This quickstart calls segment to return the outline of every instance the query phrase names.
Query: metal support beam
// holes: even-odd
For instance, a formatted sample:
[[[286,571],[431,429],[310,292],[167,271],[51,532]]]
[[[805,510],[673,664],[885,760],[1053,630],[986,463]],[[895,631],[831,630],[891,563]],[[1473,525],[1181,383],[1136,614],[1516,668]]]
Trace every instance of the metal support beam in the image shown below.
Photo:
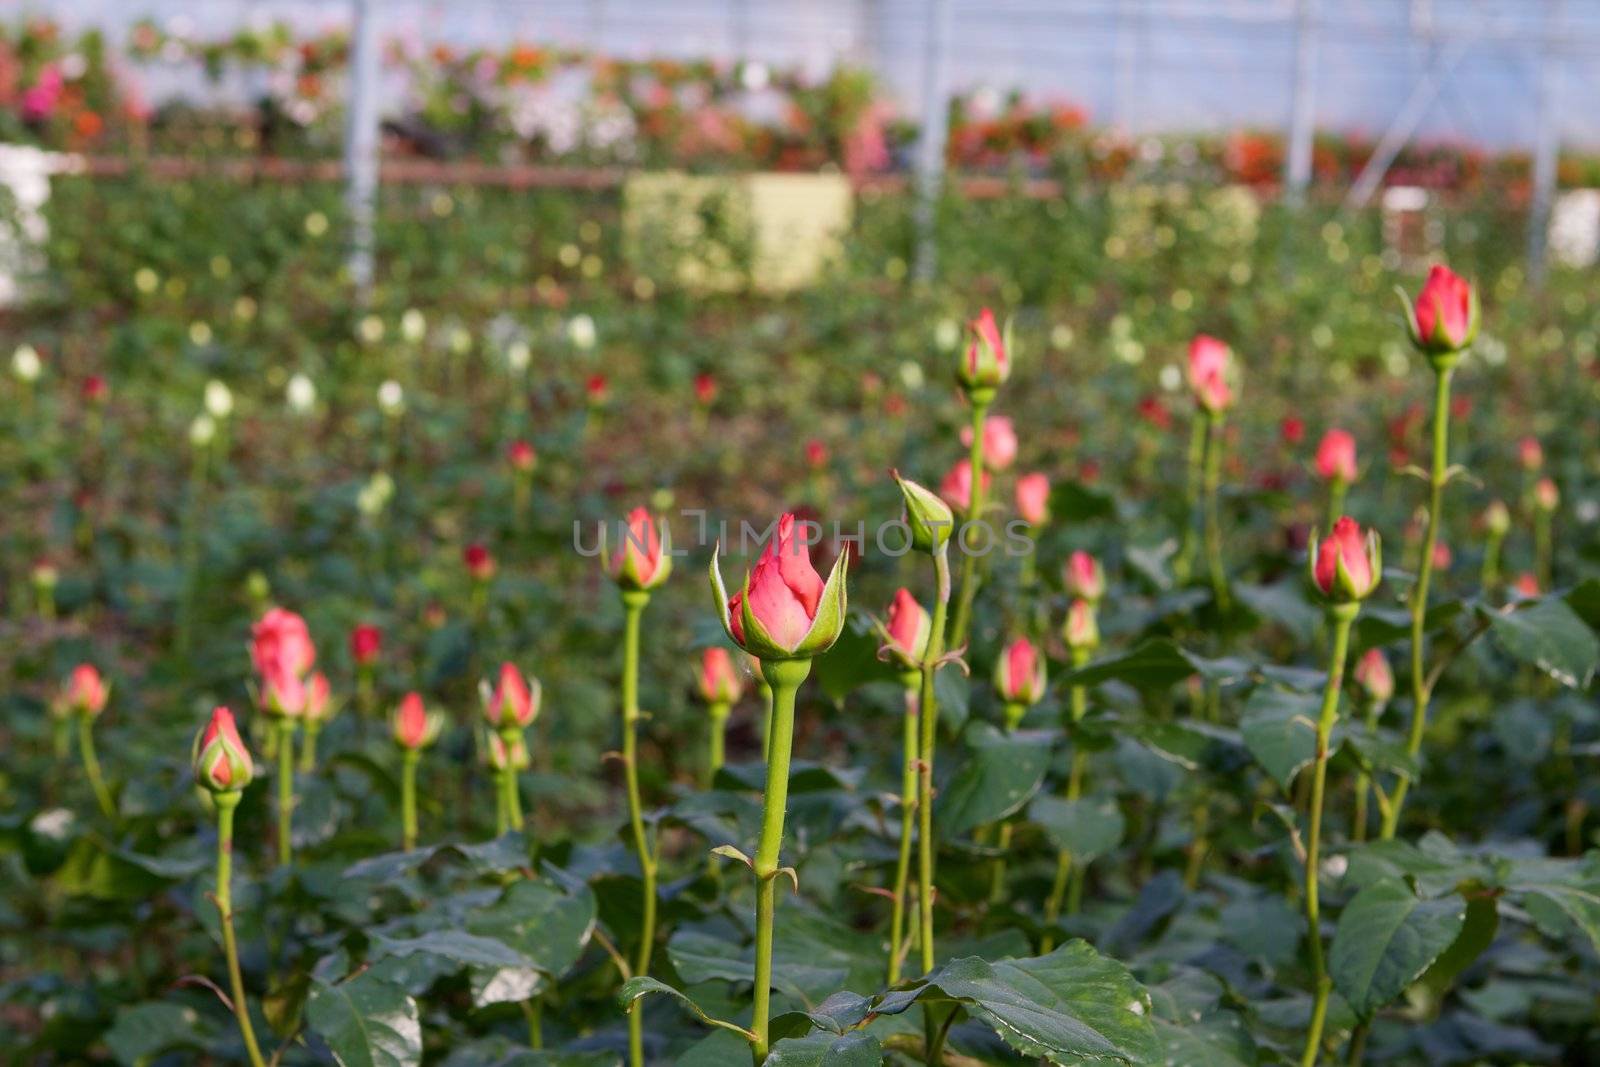
[[[1318,33],[1314,10],[1315,0],[1296,0],[1294,29],[1295,37],[1292,96],[1285,181],[1286,196],[1291,207],[1303,204],[1305,192],[1312,178],[1315,123],[1318,50]]]
[[[378,0],[353,0],[353,21],[351,41],[350,82],[345,143],[346,205],[349,221],[348,270],[358,293],[364,298],[370,291],[374,276],[374,241],[381,133],[379,102],[380,47],[376,7]]]
[[[1534,287],[1542,286],[1547,270],[1547,244],[1550,221],[1557,184],[1561,134],[1560,115],[1565,69],[1558,56],[1552,53],[1562,19],[1562,0],[1549,0],[1544,13],[1546,32],[1536,54],[1538,69],[1537,116],[1527,248],[1529,279]]]
[[[1441,85],[1465,52],[1470,39],[1455,39],[1442,51],[1435,54],[1404,105],[1381,138],[1372,156],[1359,175],[1346,196],[1343,206],[1346,211],[1358,210],[1368,202],[1381,183],[1388,170],[1438,95]]]
[[[948,65],[953,0],[930,0],[923,74],[922,125],[917,154],[917,200],[915,206],[916,246],[915,277],[923,280],[930,279],[937,269],[936,216],[944,172],[949,110]]]

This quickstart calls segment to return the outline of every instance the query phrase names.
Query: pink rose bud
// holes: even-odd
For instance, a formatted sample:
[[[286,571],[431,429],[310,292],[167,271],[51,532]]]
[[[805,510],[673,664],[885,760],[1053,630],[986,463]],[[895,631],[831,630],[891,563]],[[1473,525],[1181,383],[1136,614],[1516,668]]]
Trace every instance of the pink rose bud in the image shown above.
[[[997,661],[994,682],[997,691],[1005,703],[1028,706],[1036,703],[1043,698],[1046,690],[1046,665],[1044,657],[1026,637],[1018,637],[1003,652]]]
[[[1538,471],[1543,466],[1543,453],[1541,444],[1535,437],[1525,436],[1519,440],[1517,447],[1519,464],[1528,472]]]
[[[1305,425],[1303,420],[1294,416],[1287,416],[1280,422],[1280,438],[1286,444],[1292,446],[1298,445],[1303,441],[1305,434]]]
[[[197,785],[215,793],[243,790],[253,777],[254,768],[250,755],[237,729],[232,712],[226,707],[219,706],[214,709],[206,727],[196,735],[192,750],[192,768]]]
[[[84,402],[90,405],[98,405],[104,403],[108,396],[109,389],[105,377],[98,375],[90,375],[83,380],[81,387],[81,396]]]
[[[315,665],[316,655],[305,620],[296,613],[280,608],[272,608],[253,627],[251,652],[253,665],[258,673],[265,674],[268,660],[276,661],[297,676],[304,676]]]
[[[271,658],[265,664],[260,676],[261,685],[260,692],[261,710],[274,717],[297,718],[305,714],[309,697],[305,681],[281,659]]]
[[[1535,599],[1541,596],[1542,592],[1538,578],[1531,572],[1523,572],[1513,581],[1512,590],[1517,597],[1525,599]]]
[[[715,376],[709,373],[701,373],[694,378],[694,391],[697,402],[703,406],[708,407],[714,403],[718,392],[718,386]]]
[[[1063,638],[1069,649],[1074,651],[1089,652],[1098,647],[1100,640],[1094,603],[1084,599],[1076,599],[1071,602],[1063,629]]]
[[[776,533],[747,577],[743,589],[729,597],[721,579],[717,553],[713,553],[711,577],[724,627],[738,646],[764,660],[817,656],[835,643],[846,620],[846,597],[844,566],[850,554],[841,551],[825,584],[811,563],[809,549],[793,514],[784,514],[778,521]]]
[[[1050,517],[1049,502],[1051,487],[1047,476],[1041,472],[1032,472],[1019,477],[1015,489],[1017,512],[1023,520],[1031,526],[1038,527],[1047,523]]]
[[[1484,510],[1481,521],[1486,531],[1493,537],[1503,537],[1509,532],[1511,524],[1511,517],[1509,509],[1503,501],[1493,500]]]
[[[109,698],[109,689],[96,668],[92,664],[84,663],[75,667],[70,674],[64,697],[65,702],[72,712],[80,715],[97,716],[102,712]]]
[[[407,693],[402,699],[394,714],[391,724],[393,738],[402,748],[414,751],[431,746],[441,733],[445,723],[443,714],[427,710],[420,693],[413,691]]]
[[[309,679],[306,685],[306,693],[304,713],[308,722],[325,722],[334,709],[331,693],[331,687],[326,676],[321,672],[315,672]]]
[[[1313,582],[1323,595],[1336,602],[1356,602],[1369,595],[1377,585],[1381,575],[1381,560],[1376,532],[1364,533],[1354,520],[1346,516],[1337,520],[1330,535],[1319,544],[1314,539],[1310,546],[1313,562]]]
[[[497,569],[496,561],[486,546],[478,542],[473,542],[464,547],[462,556],[464,565],[470,577],[476,582],[486,582],[492,579]]]
[[[1479,306],[1476,293],[1470,284],[1443,265],[1436,264],[1432,268],[1412,307],[1408,309],[1408,324],[1413,343],[1418,349],[1432,357],[1455,355],[1470,345],[1477,333],[1479,324]]]
[[[1207,412],[1219,415],[1234,404],[1233,377],[1233,353],[1227,344],[1210,336],[1202,334],[1195,337],[1190,343],[1188,355],[1188,376],[1191,389],[1198,405]]]
[[[1325,480],[1351,484],[1357,479],[1356,441],[1351,434],[1341,429],[1330,429],[1320,441],[1315,458],[1315,465],[1318,475]]]
[[[1560,502],[1560,492],[1553,479],[1546,477],[1541,479],[1535,484],[1534,497],[1535,503],[1540,510],[1547,513],[1553,513],[1558,509]]]
[[[983,462],[988,471],[1001,472],[1007,469],[1014,463],[1018,450],[1018,439],[1011,419],[1004,416],[990,416],[985,419],[983,437]],[[960,437],[962,444],[970,448],[973,438],[971,426],[961,428]]]
[[[487,682],[479,683],[486,717],[491,726],[498,728],[525,728],[533,722],[539,713],[542,689],[538,681],[530,677],[526,679],[514,664],[507,662],[501,665],[496,686],[491,691]]]
[[[939,495],[955,509],[964,512],[968,511],[970,507],[972,484],[971,460],[964,458],[955,463],[940,484]],[[983,474],[984,489],[986,496],[992,480],[990,475],[986,470]]]
[[[813,438],[806,441],[804,447],[806,465],[814,470],[819,470],[826,466],[829,458],[829,452],[825,443],[818,439]]]
[[[589,404],[596,407],[604,406],[609,398],[609,383],[605,374],[597,373],[588,377],[585,384],[586,399]]]
[[[356,626],[351,630],[350,645],[352,659],[358,666],[367,667],[374,665],[378,660],[382,646],[382,631],[375,625],[363,623]]]
[[[889,607],[883,633],[887,639],[884,652],[895,665],[905,670],[913,670],[921,667],[932,633],[932,621],[929,614],[909,591],[902,587],[897,592]]]
[[[1353,679],[1360,693],[1367,703],[1377,706],[1385,705],[1393,696],[1395,689],[1395,678],[1387,657],[1381,649],[1375,647],[1367,650],[1358,660],[1353,671]]]
[[[520,732],[512,732],[508,746],[506,733],[497,731],[489,734],[487,741],[487,757],[490,767],[498,771],[509,769],[516,771],[524,770],[531,764],[524,737]]]
[[[518,439],[509,445],[507,451],[507,461],[513,470],[523,474],[530,473],[536,468],[537,458],[535,450],[531,444],[525,440]]]
[[[620,542],[609,563],[609,572],[616,583],[625,590],[651,590],[664,583],[671,571],[670,547],[666,527],[659,524],[645,508],[639,507],[630,512],[625,525],[620,531]]]
[[[1064,586],[1070,596],[1096,603],[1103,598],[1107,586],[1103,567],[1095,557],[1083,550],[1077,550],[1070,555],[1064,570]]]
[[[1453,563],[1453,554],[1448,544],[1439,540],[1435,545],[1433,553],[1433,565],[1435,570],[1442,571],[1448,571]]]
[[[714,646],[704,650],[696,677],[697,688],[700,698],[709,705],[730,705],[737,702],[742,694],[743,683],[726,648]]]
[[[976,390],[993,390],[1006,381],[1011,371],[1011,367],[1007,343],[990,309],[984,307],[977,317],[968,324],[969,339],[957,375],[959,383],[969,392]]]

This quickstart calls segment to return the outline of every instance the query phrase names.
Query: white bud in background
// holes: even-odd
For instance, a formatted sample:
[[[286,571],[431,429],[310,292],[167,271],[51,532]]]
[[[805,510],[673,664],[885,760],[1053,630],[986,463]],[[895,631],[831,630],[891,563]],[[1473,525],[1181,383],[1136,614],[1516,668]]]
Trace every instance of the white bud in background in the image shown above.
[[[377,400],[379,408],[387,417],[398,417],[405,412],[405,400],[403,388],[397,381],[390,379],[384,381],[380,386],[377,393]]]
[[[409,308],[401,315],[400,326],[401,337],[408,343],[415,344],[423,340],[426,333],[426,320],[422,312],[414,308]]]
[[[471,351],[473,344],[473,334],[463,326],[457,326],[451,332],[449,342],[451,350],[457,355],[465,355]]]
[[[380,471],[374,474],[358,492],[357,505],[360,512],[369,519],[377,517],[385,510],[394,493],[394,484],[392,479],[387,473]]]
[[[531,363],[531,348],[526,341],[518,340],[511,343],[506,350],[506,360],[509,367],[514,372],[521,373],[527,370]]]
[[[288,381],[286,389],[286,400],[291,411],[298,415],[308,414],[314,409],[317,398],[316,388],[312,380],[302,372],[297,372]]]
[[[12,366],[15,376],[24,383],[32,383],[38,380],[42,372],[42,360],[34,347],[28,344],[22,344],[15,348],[12,359]]]
[[[961,325],[953,319],[946,318],[939,321],[936,326],[934,336],[936,347],[943,352],[955,351],[961,339]]]
[[[586,351],[593,348],[597,339],[597,332],[593,318],[587,314],[578,314],[568,321],[566,333],[569,341],[576,348]]]
[[[197,448],[204,448],[209,446],[215,438],[217,429],[215,421],[210,414],[202,413],[194,418],[189,427],[189,438],[191,445]]]
[[[368,344],[375,344],[382,340],[385,330],[382,319],[377,314],[370,314],[363,317],[357,325],[357,334],[361,341]]]
[[[212,379],[207,383],[204,393],[204,408],[215,420],[224,420],[231,415],[234,405],[233,394],[227,385],[218,379]]]

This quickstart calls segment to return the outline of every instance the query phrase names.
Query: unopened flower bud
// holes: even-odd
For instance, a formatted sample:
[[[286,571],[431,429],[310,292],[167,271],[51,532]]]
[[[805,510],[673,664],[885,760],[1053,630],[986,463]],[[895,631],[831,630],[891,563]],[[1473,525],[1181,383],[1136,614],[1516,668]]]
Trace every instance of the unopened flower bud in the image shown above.
[[[540,709],[542,689],[538,680],[531,677],[525,678],[513,663],[502,663],[496,685],[491,689],[486,681],[479,684],[487,722],[497,728],[525,728],[535,720]]]
[[[1100,641],[1095,605],[1089,601],[1082,599],[1076,599],[1071,602],[1063,629],[1063,638],[1068,648],[1075,652],[1091,652],[1098,648]]]
[[[1503,501],[1493,500],[1485,509],[1482,516],[1483,527],[1493,537],[1503,537],[1509,532],[1511,524],[1511,517],[1509,509]]]
[[[1441,264],[1435,264],[1414,301],[1407,308],[1407,323],[1412,343],[1438,366],[1452,365],[1460,352],[1470,346],[1478,331],[1480,312],[1476,291],[1468,282]]]
[[[1347,516],[1339,518],[1327,539],[1319,543],[1313,538],[1309,546],[1313,585],[1334,604],[1361,601],[1375,589],[1381,578],[1381,551],[1376,533],[1371,531],[1364,534],[1356,521]]]
[[[727,649],[719,645],[704,649],[696,675],[696,689],[701,700],[707,704],[727,706],[737,702],[741,696],[743,683]]]
[[[997,324],[991,309],[983,308],[977,317],[968,323],[968,342],[957,372],[958,381],[969,394],[990,394],[1008,379],[1011,371],[1011,362],[1008,341]]]
[[[670,575],[672,561],[668,528],[643,507],[637,507],[630,512],[625,523],[619,530],[620,542],[608,560],[607,571],[620,588],[627,591],[650,591],[662,585]]]
[[[1353,671],[1353,680],[1361,696],[1367,703],[1377,706],[1385,705],[1393,696],[1395,689],[1395,678],[1390,664],[1382,649],[1374,647],[1367,650],[1358,660]]]
[[[951,507],[939,496],[918,483],[902,478],[897,471],[892,473],[903,494],[905,507],[905,521],[911,532],[912,546],[917,550],[933,554],[943,550],[954,532],[955,520]]]
[[[213,793],[234,792],[244,789],[252,779],[254,771],[252,759],[237,729],[232,712],[226,707],[219,706],[214,709],[206,727],[197,734],[192,749],[192,766],[196,783]]]
[[[1002,653],[996,663],[994,682],[996,690],[1005,703],[1029,706],[1043,699],[1047,686],[1046,659],[1027,637],[1017,637]]]
[[[1534,495],[1534,502],[1539,510],[1546,513],[1554,513],[1560,506],[1560,493],[1557,485],[1553,479],[1546,477],[1541,479],[1535,484]]]
[[[1070,556],[1064,571],[1064,585],[1067,592],[1072,597],[1097,603],[1103,598],[1106,588],[1106,581],[1103,567],[1095,557],[1083,550],[1076,550]]]
[[[886,622],[882,628],[882,635],[885,639],[884,652],[892,663],[903,671],[917,670],[922,666],[932,634],[932,621],[929,614],[909,591],[902,587],[897,592],[888,609]]]
[[[414,691],[403,696],[391,719],[391,732],[396,743],[403,749],[417,751],[430,746],[437,740],[445,725],[445,719],[442,713],[427,709],[420,694]]]

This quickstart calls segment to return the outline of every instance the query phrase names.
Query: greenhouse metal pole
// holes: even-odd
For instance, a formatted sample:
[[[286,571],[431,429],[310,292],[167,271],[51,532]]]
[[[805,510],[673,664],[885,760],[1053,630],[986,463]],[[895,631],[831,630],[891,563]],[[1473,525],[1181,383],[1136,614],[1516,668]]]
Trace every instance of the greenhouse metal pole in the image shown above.
[[[1536,138],[1533,163],[1532,188],[1527,240],[1528,276],[1533,287],[1542,286],[1547,270],[1547,244],[1551,213],[1557,185],[1560,143],[1559,101],[1564,70],[1558,55],[1551,54],[1563,8],[1562,0],[1549,0],[1544,11],[1544,28],[1538,48],[1538,84]]]
[[[1316,97],[1316,69],[1318,54],[1318,42],[1314,8],[1315,0],[1297,0],[1294,21],[1295,44],[1291,111],[1285,183],[1287,201],[1292,206],[1301,206],[1312,175]]]
[[[952,17],[952,0],[931,0],[927,28],[922,108],[923,120],[917,155],[915,220],[916,233],[915,276],[921,280],[931,279],[937,268],[935,222],[944,169],[948,120],[948,59]]]
[[[348,271],[358,294],[364,298],[369,294],[374,276],[374,233],[379,172],[379,155],[381,134],[379,104],[379,46],[376,6],[378,0],[353,0],[349,98],[345,141],[346,203],[349,220]]]

